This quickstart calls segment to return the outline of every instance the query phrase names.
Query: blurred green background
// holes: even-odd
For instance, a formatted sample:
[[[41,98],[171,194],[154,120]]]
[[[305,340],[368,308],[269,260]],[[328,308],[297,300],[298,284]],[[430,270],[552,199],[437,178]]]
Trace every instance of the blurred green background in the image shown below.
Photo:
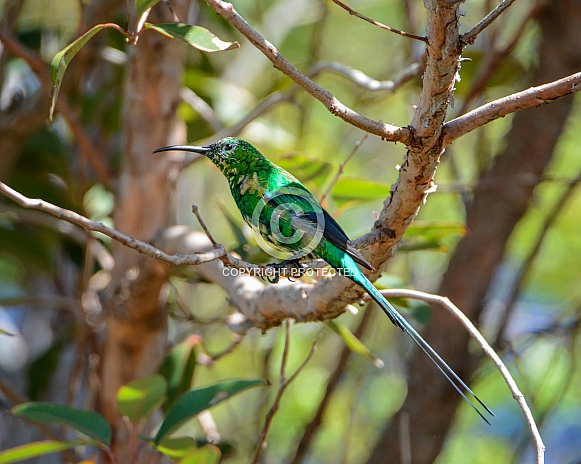
[[[577,357],[581,292],[579,284],[581,245],[579,230],[581,155],[581,113],[577,97],[542,176],[527,210],[514,229],[487,292],[479,327],[506,363],[532,409],[547,447],[547,463],[581,463],[581,380]],[[319,197],[326,191],[325,206],[353,239],[369,232],[405,157],[405,147],[380,140],[344,123],[303,91],[294,91],[290,80],[202,2],[190,2],[187,21],[205,26],[224,40],[240,41],[240,49],[209,55],[184,45],[183,100],[175,110],[187,141],[197,143],[240,121],[265,99],[277,94],[287,96],[244,126],[240,134],[273,160],[295,174]],[[20,401],[41,400],[65,402],[89,409],[97,408],[98,360],[106,328],[98,296],[85,290],[90,280],[110,278],[101,263],[88,259],[87,234],[39,211],[23,210],[5,197],[0,198],[0,329],[14,335],[0,335],[0,404],[5,411]],[[72,60],[59,98],[67,100],[100,153],[111,177],[103,181],[80,152],[77,137],[62,115],[48,123],[48,90],[24,59],[4,48],[0,56],[0,180],[29,197],[37,197],[113,226],[126,140],[123,101],[129,84],[125,61],[132,50],[120,34],[107,29],[91,42],[82,63]],[[353,353],[342,367],[320,425],[311,437],[303,462],[312,463],[366,463],[387,423],[392,420],[405,399],[411,343],[373,306],[361,341],[386,365],[382,368]],[[422,59],[422,44],[387,32],[355,18],[330,2],[313,0],[239,0],[234,7],[304,73],[320,62],[341,62],[378,80],[392,80],[408,65]],[[378,286],[437,292],[457,243],[466,233],[466,210],[477,184],[508,144],[513,116],[507,116],[470,133],[448,146],[437,173],[438,190],[430,195]],[[537,15],[527,19],[533,2],[517,2],[466,51],[448,120],[483,103],[529,87],[543,41]],[[211,410],[223,441],[231,446],[222,459],[233,463],[249,462],[277,386],[285,329],[274,329],[264,333],[253,329],[229,352],[210,366],[196,365],[194,385],[206,385],[226,378],[267,377],[275,386],[250,391]],[[478,357],[476,344],[471,349],[478,367],[472,384],[480,397],[498,414],[493,427],[487,426],[462,403],[436,463],[520,463],[535,462],[527,424],[499,373],[489,360]],[[285,393],[271,428],[263,463],[291,462],[303,432],[317,410],[346,343],[322,323],[294,324],[287,372],[292,373],[302,362],[320,330],[316,353]],[[61,0],[57,2],[1,0],[3,32],[48,65],[53,56],[88,27],[88,14],[98,9],[105,21],[125,25],[125,8],[109,8],[106,2]],[[190,207],[195,202],[216,240],[249,261],[268,263],[239,216],[222,175],[203,158],[182,169],[176,189],[175,223],[200,229]],[[235,337],[224,322],[233,309],[221,288],[198,278],[195,268],[181,269],[168,286],[168,347],[195,333],[201,337],[197,355],[218,353],[228,348]],[[368,117],[401,126],[409,125],[422,88],[420,74],[393,92],[364,90],[342,75],[324,69],[314,79],[350,107]],[[421,1],[360,0],[349,5],[379,22],[422,35],[427,15]],[[43,437],[35,427],[4,414],[0,415],[0,450]],[[481,0],[462,4],[461,32],[465,32],[496,4]],[[403,314],[428,325],[431,311],[420,303],[399,301]],[[478,90],[478,81],[498,51],[515,40]],[[355,332],[366,310],[337,319]],[[524,270],[524,278],[512,307],[507,302],[516,278]],[[194,420],[183,431],[199,438],[205,433]],[[192,106],[192,97],[206,102],[206,118]],[[111,252],[111,240],[98,236],[99,243]],[[334,178],[341,163],[350,157],[337,182]],[[63,462],[57,454],[36,462]],[[538,252],[527,261],[538,240]]]

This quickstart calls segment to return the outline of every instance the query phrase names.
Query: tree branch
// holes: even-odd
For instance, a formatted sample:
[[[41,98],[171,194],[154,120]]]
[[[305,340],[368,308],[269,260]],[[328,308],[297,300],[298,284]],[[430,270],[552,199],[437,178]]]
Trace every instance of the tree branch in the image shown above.
[[[461,35],[460,38],[461,43],[465,45],[473,44],[477,36],[487,27],[503,13],[516,0],[502,0],[502,2],[484,18],[478,23],[469,31],[466,33]]]
[[[62,208],[40,199],[31,199],[14,190],[2,182],[0,182],[0,192],[17,202],[24,208],[44,211],[56,217],[77,225],[88,231],[99,232],[139,252],[151,257],[176,266],[183,265],[195,265],[200,264],[218,259],[227,255],[225,249],[220,246],[213,250],[188,256],[176,255],[170,255],[148,243],[135,239],[100,222],[93,221],[73,211]],[[235,263],[241,260],[234,259]]]
[[[505,380],[508,387],[523,413],[532,435],[536,447],[538,464],[544,462],[544,453],[545,447],[531,411],[527,404],[525,399],[511,375],[507,367],[478,330],[463,312],[458,308],[446,297],[413,290],[401,290],[385,290],[381,293],[387,298],[410,298],[422,300],[430,304],[438,305],[444,308],[457,319],[461,322],[472,338],[474,338],[484,352],[493,362]]]
[[[331,0],[336,4],[347,11],[351,15],[353,15],[370,23],[381,28],[400,35],[406,37],[410,38],[427,43],[427,38],[424,36],[419,36],[396,29],[376,21],[358,12],[347,5],[338,0]]]
[[[494,120],[520,110],[547,104],[554,100],[581,90],[581,71],[558,80],[513,94],[491,102],[452,120],[444,124],[443,128],[442,139],[443,146],[447,146],[458,138]]]
[[[206,0],[209,6],[238,30],[273,63],[274,67],[289,77],[311,95],[322,103],[331,113],[352,125],[389,141],[407,143],[411,141],[411,131],[407,128],[403,128],[373,120],[359,114],[346,106],[337,99],[327,90],[321,87],[301,72],[294,66],[268,41],[256,31],[237,13],[232,5],[221,0]]]
[[[308,75],[318,74],[323,71],[332,71],[345,77],[364,89],[371,91],[386,91],[393,92],[402,85],[421,74],[425,64],[419,63],[413,63],[406,68],[392,80],[379,81],[368,76],[361,71],[357,70],[338,62],[325,61],[321,61],[314,64]]]

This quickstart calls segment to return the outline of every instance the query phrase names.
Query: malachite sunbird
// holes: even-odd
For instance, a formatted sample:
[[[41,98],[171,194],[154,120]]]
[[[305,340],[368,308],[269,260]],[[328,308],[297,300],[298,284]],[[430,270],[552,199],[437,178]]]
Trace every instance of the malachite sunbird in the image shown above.
[[[232,195],[244,219],[270,247],[270,253],[277,257],[279,250],[293,255],[277,266],[301,266],[300,260],[306,258],[321,258],[340,274],[360,285],[378,304],[393,323],[407,334],[415,342],[459,393],[486,422],[490,423],[467,395],[473,397],[490,415],[495,416],[490,409],[484,404],[435,351],[380,293],[359,268],[358,264],[370,270],[373,266],[352,246],[348,237],[339,224],[327,212],[301,182],[288,172],[270,161],[248,142],[235,138],[226,138],[216,143],[205,146],[174,145],[156,149],[154,153],[176,150],[198,153],[210,159],[221,171],[228,181]]]

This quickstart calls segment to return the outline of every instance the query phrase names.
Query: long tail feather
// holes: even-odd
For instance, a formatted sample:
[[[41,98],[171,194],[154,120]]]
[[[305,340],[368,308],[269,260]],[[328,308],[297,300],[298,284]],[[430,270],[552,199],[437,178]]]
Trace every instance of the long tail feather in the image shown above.
[[[398,312],[383,296],[358,268],[355,272],[351,266],[346,266],[349,270],[348,277],[363,287],[367,292],[378,304],[394,324],[405,332],[420,348],[461,396],[478,414],[487,424],[492,425],[476,405],[469,397],[474,398],[484,409],[489,414],[494,417],[495,415],[478,397],[468,386],[448,365],[440,356],[402,316]]]

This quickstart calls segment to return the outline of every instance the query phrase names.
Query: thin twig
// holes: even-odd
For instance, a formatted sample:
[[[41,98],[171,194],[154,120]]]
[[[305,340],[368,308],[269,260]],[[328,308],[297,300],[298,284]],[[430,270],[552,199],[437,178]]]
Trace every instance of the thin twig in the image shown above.
[[[285,338],[281,361],[279,380],[279,386],[273,404],[268,412],[266,416],[264,425],[262,429],[253,459],[251,464],[258,464],[261,456],[266,446],[266,439],[275,414],[279,407],[282,396],[288,384],[286,378],[285,373],[287,360],[290,347],[290,343],[292,328],[292,319],[285,319]]]
[[[410,143],[412,134],[409,128],[386,124],[363,116],[343,104],[328,91],[317,84],[300,71],[293,65],[268,41],[253,29],[249,25],[236,11],[232,5],[221,0],[207,0],[208,5],[218,14],[231,24],[240,32],[273,63],[274,67],[286,75],[300,86],[308,93],[322,103],[333,115],[337,116],[352,125],[372,134],[380,136],[389,141],[405,143]]]
[[[492,346],[497,346],[503,341],[508,323],[514,310],[523,285],[528,275],[546,237],[556,220],[572,198],[572,194],[581,181],[581,171],[576,178],[572,179],[559,198],[554,202],[554,206],[545,218],[536,239],[523,260],[511,284],[505,304],[505,308],[496,338]]]
[[[330,374],[326,385],[324,394],[311,421],[304,427],[302,435],[298,442],[295,454],[289,464],[298,464],[303,462],[311,444],[315,440],[317,432],[322,423],[324,414],[331,403],[332,396],[337,389],[345,372],[348,361],[353,353],[352,349],[345,344],[343,344],[339,358],[333,370]],[[354,333],[356,339],[361,339],[369,326],[369,322],[373,314],[373,311],[364,311],[359,324]]]
[[[366,139],[368,138],[369,134],[365,133],[355,144],[353,148],[349,154],[345,159],[345,160],[341,162],[338,168],[337,172],[335,176],[329,185],[323,193],[319,201],[321,203],[323,203],[325,199],[328,195],[342,174],[344,170],[345,166],[351,159],[355,154]]]
[[[427,43],[428,39],[424,36],[419,36],[396,29],[376,21],[358,12],[347,5],[338,0],[331,0],[336,4],[347,11],[351,15],[353,15],[376,26],[389,31],[400,35],[406,37],[410,38]]]
[[[215,113],[211,106],[191,89],[187,87],[182,87],[180,94],[181,99],[193,108],[210,127],[215,131],[223,130],[224,126]]]
[[[460,38],[461,43],[466,44],[473,44],[477,36],[487,27],[503,13],[516,0],[502,0],[502,2],[484,18],[478,23],[469,31],[466,33],[461,35]]]
[[[367,76],[362,72],[337,62],[325,61],[316,62],[307,73],[308,78],[313,79],[325,71],[335,72],[346,77],[356,84],[370,91],[385,91],[394,92],[415,77],[420,76],[425,66],[425,59],[410,65],[402,70],[393,80],[379,81]],[[238,135],[247,125],[265,113],[278,103],[292,102],[297,92],[302,87],[295,85],[283,92],[274,92],[265,98],[234,125],[223,128],[204,142],[209,144],[213,143],[225,137]],[[187,167],[201,157],[197,155],[187,158],[181,168]]]
[[[23,195],[9,187],[0,181],[0,192],[17,202],[23,207],[41,210],[59,218],[75,224],[88,231],[100,232],[109,237],[116,240],[125,245],[148,256],[176,266],[189,264],[194,265],[200,264],[215,260],[227,255],[225,249],[221,246],[213,250],[203,253],[199,253],[192,255],[170,255],[148,243],[133,238],[99,222],[93,221],[73,211],[58,207],[41,199],[31,199]]]
[[[15,201],[23,207],[43,211],[68,222],[75,224],[88,231],[99,232],[141,253],[164,262],[173,266],[198,265],[221,259],[226,266],[240,270],[249,275],[258,277],[265,276],[272,276],[274,271],[272,267],[249,263],[236,256],[229,254],[221,244],[213,243],[214,249],[206,252],[197,252],[187,255],[177,254],[171,255],[148,243],[138,240],[99,222],[93,221],[73,211],[62,208],[40,199],[31,199],[14,190],[0,181],[0,192]],[[320,268],[328,265],[322,259],[305,264],[312,268]],[[292,276],[292,269],[282,268],[276,271],[282,277]]]
[[[581,71],[569,76],[507,96],[486,104],[476,109],[445,123],[442,130],[442,146],[447,146],[458,138],[492,121],[503,117],[516,111],[549,103],[554,100],[581,90]]]
[[[221,244],[220,246],[213,237],[205,223],[199,212],[199,209],[197,205],[193,204],[192,205],[192,211],[193,213],[196,217],[203,230],[210,241],[215,248],[221,248]]]
[[[279,379],[279,387],[272,406],[267,414],[264,425],[262,429],[254,457],[251,463],[258,464],[266,445],[266,440],[273,419],[280,406],[281,399],[286,389],[297,377],[311,359],[316,350],[318,338],[324,329],[321,329],[314,339],[310,351],[302,363],[293,374],[290,378],[286,379],[286,364],[288,359],[288,355],[290,347],[290,342],[292,323],[292,319],[285,319],[285,341],[282,355]]]
[[[496,47],[493,40],[488,46],[490,50],[486,55],[485,60],[474,79],[467,95],[463,100],[462,105],[456,114],[460,115],[465,113],[468,109],[472,101],[478,96],[482,94],[486,85],[498,69],[505,59],[519,43],[529,24],[532,19],[538,12],[541,2],[537,2],[521,20],[519,25],[510,39],[500,47]]]
[[[383,290],[382,293],[386,298],[411,298],[421,300],[431,304],[435,304],[444,308],[460,321],[467,331],[477,342],[480,346],[482,350],[493,362],[505,380],[508,387],[523,413],[530,430],[536,448],[537,458],[537,464],[544,464],[544,456],[545,446],[532,413],[524,397],[510,373],[507,367],[481,334],[464,313],[458,308],[446,297],[413,290],[401,289],[396,290]]]
[[[338,62],[326,61],[319,61],[313,65],[308,74],[312,76],[314,74],[318,74],[323,71],[332,71],[345,77],[366,90],[373,91],[386,91],[393,92],[407,82],[421,74],[423,66],[418,62],[413,63],[407,67],[393,80],[379,81],[368,76],[360,70],[354,69],[348,66]]]

